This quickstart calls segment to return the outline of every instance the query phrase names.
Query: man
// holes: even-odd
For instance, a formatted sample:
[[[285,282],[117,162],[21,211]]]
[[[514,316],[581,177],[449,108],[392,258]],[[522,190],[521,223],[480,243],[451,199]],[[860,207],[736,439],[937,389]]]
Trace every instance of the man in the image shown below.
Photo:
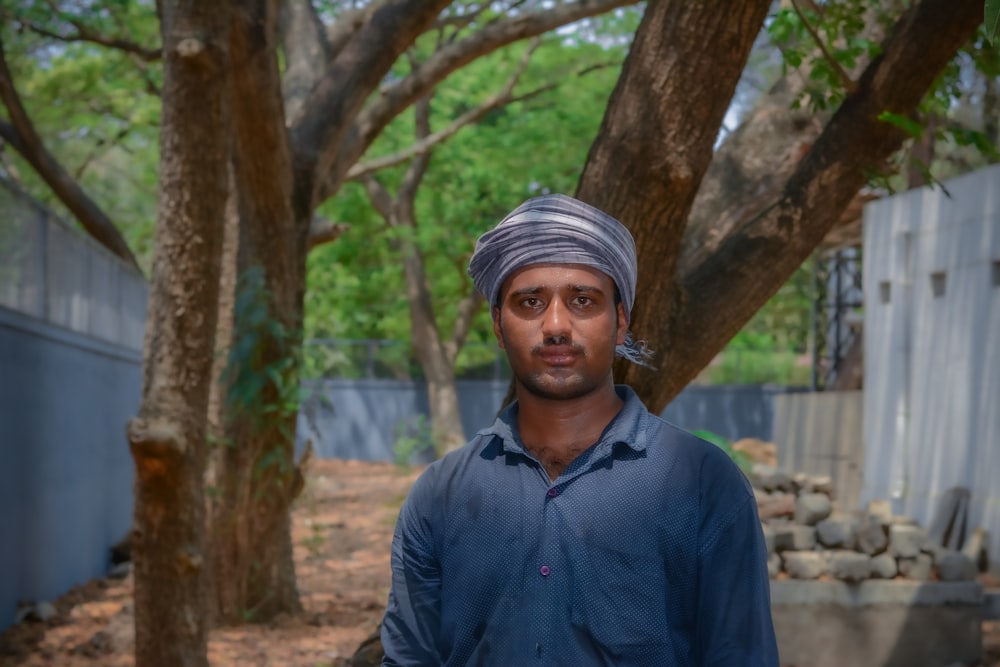
[[[392,587],[382,629],[385,665],[521,667],[525,665],[670,667],[685,665],[778,666],[777,652],[770,612],[766,551],[752,491],[743,475],[721,450],[652,416],[629,387],[613,385],[612,364],[616,353],[643,364],[651,354],[627,332],[637,282],[634,240],[623,225],[601,211],[561,194],[531,198],[479,239],[468,272],[492,308],[495,336],[510,359],[517,399],[465,447],[432,464],[416,482],[401,511],[392,546]]]

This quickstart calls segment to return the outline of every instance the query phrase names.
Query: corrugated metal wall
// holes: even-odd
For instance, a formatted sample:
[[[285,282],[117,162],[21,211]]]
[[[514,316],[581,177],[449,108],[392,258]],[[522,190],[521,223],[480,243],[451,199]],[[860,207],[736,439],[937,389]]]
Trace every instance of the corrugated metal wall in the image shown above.
[[[967,486],[971,492],[970,525],[987,527],[991,534],[993,561],[1000,559],[1000,164],[945,182],[944,187],[919,189],[868,204],[864,218],[865,358],[864,438],[866,454],[862,499],[891,498],[896,510],[929,524],[943,491],[955,486]]]
[[[398,381],[379,379],[325,379],[304,382],[306,397],[299,415],[297,427],[298,449],[302,450],[306,440],[311,440],[316,455],[322,458],[342,458],[378,461],[394,461],[394,446],[401,433],[414,435],[429,413],[426,386],[423,381]],[[688,386],[662,413],[663,418],[686,430],[707,430],[732,440],[748,437],[770,440],[773,434],[775,397],[792,390],[776,386],[734,385]],[[507,380],[459,380],[457,384],[462,421],[467,437],[492,424],[508,388]]]
[[[859,509],[865,455],[862,436],[863,410],[863,393],[859,391],[835,392],[836,391],[779,395],[774,397],[774,441],[777,446],[779,468],[790,473],[802,472],[812,475],[828,475],[833,479],[838,509],[847,512]]]

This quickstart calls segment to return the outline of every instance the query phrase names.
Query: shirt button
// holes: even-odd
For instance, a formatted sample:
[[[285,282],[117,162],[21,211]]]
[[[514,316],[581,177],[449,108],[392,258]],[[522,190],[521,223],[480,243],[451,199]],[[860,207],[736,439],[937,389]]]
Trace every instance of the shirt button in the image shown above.
[[[552,498],[556,497],[559,493],[559,491],[556,487],[552,487],[548,489],[547,494],[548,497]]]
[[[548,565],[544,565],[540,567],[539,572],[541,576],[546,577],[550,575],[551,571],[550,567]]]

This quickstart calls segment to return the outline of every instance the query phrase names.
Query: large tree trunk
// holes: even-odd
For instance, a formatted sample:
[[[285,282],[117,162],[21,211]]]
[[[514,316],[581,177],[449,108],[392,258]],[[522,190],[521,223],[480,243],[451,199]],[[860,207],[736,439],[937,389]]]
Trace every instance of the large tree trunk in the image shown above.
[[[682,293],[675,289],[675,268],[692,203],[712,156],[714,141],[754,42],[770,6],[770,0],[755,0],[727,5],[724,12],[718,4],[669,1],[649,4],[582,174],[577,193],[578,197],[618,217],[632,232],[637,245],[640,283],[630,328],[656,350],[660,374],[634,365],[618,366],[615,377],[632,385],[657,413],[663,406],[655,391],[666,359],[686,354],[663,345],[676,325],[672,317]],[[689,54],[697,52],[710,43],[716,58],[689,58]]]
[[[227,111],[228,8],[187,2],[161,3],[161,30],[164,54],[159,210],[145,349],[143,396],[138,416],[129,423],[128,435],[136,467],[134,526],[136,664],[144,666],[205,666],[207,644],[203,477],[206,458],[206,409],[211,381],[212,343],[216,323],[219,261],[222,240],[229,154]]]
[[[650,4],[580,184],[581,197],[615,214],[634,232],[639,250],[640,290],[633,315],[633,329],[659,353],[655,372],[628,364],[617,367],[617,377],[635,387],[652,410],[660,411],[710,360],[809,255],[865,182],[868,171],[879,169],[905,138],[900,129],[878,119],[883,110],[905,115],[912,112],[939,72],[982,20],[982,3],[975,0],[923,0],[912,5],[883,44],[883,54],[872,63],[770,205],[749,215],[714,243],[714,252],[675,273],[677,265],[664,258],[698,255],[700,248],[680,248],[694,187],[704,172],[703,151],[710,149],[711,139],[680,131],[696,118],[707,125],[724,112],[720,94],[700,96],[686,82],[711,80],[728,91],[740,65],[730,53],[744,57],[759,19],[757,14],[743,16],[730,9],[724,20],[701,19],[721,32],[692,31],[718,46],[725,58],[712,61],[713,73],[690,70],[700,64],[679,57],[695,47],[668,29],[683,24],[697,8],[676,9],[678,3]],[[629,141],[628,127],[645,123],[634,115],[642,106],[659,127],[671,129],[675,134],[649,141]],[[658,95],[648,95],[650,72],[664,72],[652,85]],[[633,165],[627,175],[615,168],[621,164]],[[620,184],[615,188],[605,188],[610,180]]]
[[[307,241],[321,177],[327,172],[332,151],[363,104],[404,49],[432,22],[447,0],[400,0],[380,4],[366,23],[335,56],[298,107],[290,133],[286,128],[275,49],[277,0],[246,0],[233,26],[233,128],[236,138],[234,165],[240,221],[239,266],[243,303],[238,292],[233,349],[242,351],[230,359],[227,443],[219,461],[220,498],[214,518],[212,554],[216,613],[222,621],[266,620],[280,613],[299,611],[290,530],[290,505],[302,490],[303,476],[294,459]],[[241,322],[240,308],[261,309]]]
[[[299,377],[296,349],[300,348],[306,226],[298,224],[292,212],[291,156],[285,127],[275,46],[277,5],[273,0],[249,0],[235,16],[232,31],[233,84],[232,93],[234,144],[233,172],[237,195],[235,201],[239,222],[237,263],[239,280],[227,369],[226,436],[218,461],[217,475],[219,494],[212,521],[213,615],[222,622],[269,619],[280,613],[300,610],[292,555],[289,509],[302,487],[302,474],[294,464],[294,438]]]

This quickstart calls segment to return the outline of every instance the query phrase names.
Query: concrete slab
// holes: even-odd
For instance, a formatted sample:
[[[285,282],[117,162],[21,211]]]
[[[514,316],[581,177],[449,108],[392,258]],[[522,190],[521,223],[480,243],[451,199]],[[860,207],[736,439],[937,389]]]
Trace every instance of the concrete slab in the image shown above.
[[[781,581],[772,581],[772,610],[782,666],[787,667],[909,667],[920,665],[974,664],[980,658],[985,595],[979,582],[926,582],[870,580],[858,583],[827,581]]]
[[[984,590],[984,603],[983,607],[985,620],[1000,620],[1000,588],[993,588]]]

